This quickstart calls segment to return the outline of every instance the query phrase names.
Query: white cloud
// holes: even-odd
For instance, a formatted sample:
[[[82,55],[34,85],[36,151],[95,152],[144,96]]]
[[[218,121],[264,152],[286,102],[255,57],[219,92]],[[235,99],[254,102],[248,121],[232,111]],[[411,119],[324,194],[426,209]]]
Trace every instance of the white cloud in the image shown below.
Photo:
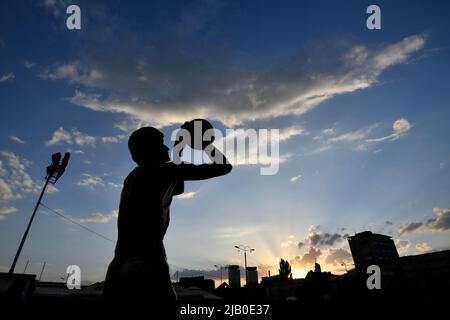
[[[300,179],[302,175],[300,174],[295,176],[294,176],[289,179],[290,182],[298,182]]]
[[[410,121],[404,118],[400,118],[393,123],[393,130],[392,134],[383,137],[368,139],[365,142],[366,144],[371,143],[371,144],[380,142],[388,140],[389,141],[394,141],[406,135],[413,126],[410,122]],[[362,145],[363,149],[366,145]]]
[[[119,143],[123,141],[128,136],[124,135],[118,135],[116,136],[109,136],[101,137],[101,141],[104,143]]]
[[[0,179],[0,200],[5,201],[11,200],[15,198],[14,197],[11,187],[1,178]]]
[[[419,50],[425,45],[426,40],[424,36],[410,36],[405,38],[401,41],[397,43],[388,46],[383,49],[374,56],[373,61],[375,68],[382,70],[393,65],[407,61],[410,57],[410,54]]]
[[[297,242],[294,235],[289,235],[289,237],[284,241],[280,243],[280,247],[285,248],[293,246],[296,246]]]
[[[56,186],[52,184],[48,184],[46,190],[46,194],[49,194],[59,192],[59,190],[55,187]],[[45,183],[42,181],[43,182],[38,185],[42,185]]]
[[[65,142],[69,144],[72,144],[72,137],[71,133],[65,130],[61,127],[60,128],[56,130],[53,134],[52,138],[48,141],[46,143],[47,146],[50,146],[55,145],[61,142]]]
[[[104,187],[108,187],[112,189],[119,190],[123,188],[123,184],[113,182],[109,181],[106,181],[99,176],[86,173],[82,173],[83,178],[78,181],[77,184],[78,186],[92,188],[97,186]]]
[[[308,152],[308,155],[312,155],[327,151],[334,148],[337,144],[348,143],[352,143],[359,142],[363,140],[377,128],[379,127],[380,123],[375,123],[366,127],[355,130],[338,135],[338,132],[336,128],[328,128],[321,130],[320,134],[312,139],[321,143],[321,145],[312,151]]]
[[[107,223],[114,219],[118,217],[118,210],[115,209],[110,211],[110,213],[105,214],[97,212],[84,216],[80,217],[76,217],[72,215],[65,213],[63,209],[58,208],[53,210],[67,217],[71,220],[81,224],[88,223]]]
[[[364,128],[359,129],[355,131],[345,133],[338,136],[332,137],[330,138],[325,142],[331,144],[339,142],[350,142],[359,141],[365,138],[375,129],[380,125],[377,123]]]
[[[423,243],[419,243],[415,246],[416,250],[416,253],[419,254],[427,253],[433,250],[431,246],[428,243],[424,242]]]
[[[320,249],[316,249],[312,247],[310,247],[308,252],[306,253],[302,256],[296,256],[295,258],[290,261],[292,268],[296,268],[303,269],[313,265],[322,254],[322,252]]]
[[[5,219],[7,215],[13,213],[17,211],[17,208],[13,207],[9,207],[3,206],[0,205],[0,220],[1,220]]]
[[[17,143],[21,144],[25,144],[26,142],[18,137],[13,135],[11,135],[7,137],[9,138],[9,139]]]
[[[14,153],[9,151],[0,151],[0,155],[4,157],[7,161],[8,165],[8,170],[9,174],[4,181],[13,192],[12,199],[17,199],[22,197],[22,193],[39,192],[40,186],[32,180],[31,176],[27,173],[26,168],[31,165],[31,161],[21,158]]]
[[[330,128],[327,128],[323,129],[320,131],[320,135],[314,137],[313,139],[316,140],[321,140],[328,136],[336,136],[336,128],[332,128],[334,127]]]
[[[397,249],[400,256],[402,256],[406,255],[410,247],[411,243],[409,240],[404,240],[396,239],[395,241],[395,245]]]
[[[59,79],[68,78],[72,80],[73,81],[80,81],[77,69],[77,64],[75,63],[73,64],[63,64],[56,67],[52,72],[48,72],[41,75],[42,78],[47,79],[55,80]]]
[[[433,211],[436,215],[436,217],[432,218],[427,221],[427,227],[433,231],[449,231],[450,229],[450,208],[433,208]]]
[[[380,74],[388,68],[408,61],[414,53],[422,49],[425,45],[426,37],[420,34],[407,37],[396,43],[374,50],[360,44],[349,47],[344,54],[339,55],[334,47],[323,48],[303,56],[299,55],[259,70],[250,70],[238,65],[231,57],[221,62],[209,52],[202,56],[191,54],[182,48],[154,49],[146,51],[145,46],[138,48],[124,47],[113,50],[107,45],[101,59],[86,61],[75,61],[55,66],[41,76],[52,81],[64,79],[72,83],[84,85],[88,90],[77,90],[71,99],[72,103],[97,111],[122,113],[132,118],[147,121],[153,125],[162,126],[183,122],[188,118],[207,118],[220,121],[229,126],[235,126],[246,122],[292,115],[302,115],[337,95],[350,93],[373,86],[377,81]],[[109,96],[97,93],[92,89],[108,89],[112,92]],[[330,68],[324,68],[323,61],[329,62]],[[133,54],[137,50],[142,54]]]
[[[343,264],[348,265],[352,263],[353,261],[352,255],[347,250],[341,249],[329,249],[327,253],[327,255],[325,259],[325,263],[331,265],[336,266],[340,266]]]
[[[72,216],[72,219],[79,223],[107,223],[114,219],[118,217],[118,210],[112,210],[109,214],[95,213],[89,215],[84,217],[78,218],[73,218]]]
[[[31,161],[20,157],[11,151],[2,150],[4,151],[0,151],[0,156],[5,159],[7,168],[5,168],[3,160],[0,160],[0,201],[4,203],[0,203],[0,219],[4,219],[7,215],[16,211],[16,208],[12,206],[7,206],[3,204],[8,202],[23,198],[25,193],[38,193],[41,189],[44,181],[34,181],[28,173],[27,168],[31,165]],[[48,185],[47,193],[51,193],[59,191],[52,185]]]
[[[97,137],[82,133],[76,128],[72,128],[70,131],[66,130],[62,127],[58,128],[60,129],[55,130],[50,140],[46,142],[46,146],[51,146],[56,145],[61,143],[74,144],[81,146],[95,146],[96,142],[99,140],[105,143],[119,143],[124,140],[127,136],[123,134],[115,136]]]
[[[118,189],[119,190],[123,188],[123,184],[119,184],[112,182],[108,182],[107,185],[112,188],[114,189]]]
[[[103,179],[101,177],[85,173],[83,175],[85,178],[82,179],[77,182],[77,185],[80,186],[88,187],[97,186],[104,186],[105,184],[103,181]]]
[[[13,80],[15,78],[15,74],[11,72],[10,73],[2,75],[0,75],[0,82],[3,82]]]
[[[413,125],[406,119],[405,118],[401,118],[401,119],[396,120],[393,125],[393,129],[394,133],[393,134],[395,137],[396,138],[400,137],[405,134],[411,129]]]
[[[375,129],[380,128],[380,123],[375,123],[366,127],[338,135],[336,128],[329,128],[321,130],[321,133],[313,138],[313,140],[321,142],[321,146],[308,153],[310,155],[316,154],[333,148],[339,143],[357,143],[355,149],[359,151],[367,151],[371,146],[384,141],[394,141],[402,137],[407,135],[410,130],[413,126],[410,121],[404,118],[400,118],[394,122],[392,126],[393,130],[392,133],[386,136],[375,138],[369,138]]]
[[[8,172],[3,166],[3,162],[4,161],[0,160],[0,177],[3,177],[7,175],[8,173]]]
[[[72,135],[74,143],[81,146],[87,145],[94,146],[97,138],[92,136],[87,135],[82,133],[76,129],[72,129]]]
[[[194,197],[196,193],[197,192],[184,192],[183,194],[175,196],[179,199],[190,199],[194,198]]]
[[[45,8],[50,11],[53,15],[53,16],[58,17],[66,12],[65,11],[65,10],[69,4],[70,3],[66,0],[40,0],[36,3],[40,6]]]
[[[69,132],[62,127],[58,128],[53,134],[52,138],[46,142],[47,147],[48,146],[56,145],[62,142],[69,144],[75,144],[81,146],[89,145],[90,146],[94,146],[96,142],[97,138],[96,137],[81,133],[78,129],[74,128]]]
[[[34,68],[36,64],[32,62],[28,61],[24,61],[24,64],[25,68],[30,69]]]
[[[279,138],[280,142],[285,141],[291,138],[296,136],[305,134],[305,130],[299,126],[291,126],[289,127],[280,129],[279,136]]]

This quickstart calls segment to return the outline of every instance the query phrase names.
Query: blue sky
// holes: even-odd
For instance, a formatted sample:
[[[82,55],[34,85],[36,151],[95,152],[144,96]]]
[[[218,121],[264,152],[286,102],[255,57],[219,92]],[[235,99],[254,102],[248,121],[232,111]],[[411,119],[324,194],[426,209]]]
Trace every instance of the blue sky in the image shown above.
[[[290,260],[297,276],[304,275],[316,258],[327,271],[343,272],[342,262],[352,263],[345,235],[365,230],[391,234],[401,255],[447,249],[450,238],[449,99],[450,68],[448,3],[443,1],[380,1],[382,30],[366,29],[366,8],[372,2],[360,1],[170,1],[78,1],[82,15],[81,30],[69,31],[66,27],[65,0],[5,2],[0,3],[0,269],[8,270],[43,181],[44,170],[53,152],[73,152],[68,171],[42,202],[115,241],[117,211],[122,181],[134,166],[125,143],[130,131],[142,125],[157,125],[165,134],[169,145],[171,132],[185,121],[198,117],[209,118],[218,129],[235,128],[279,129],[285,139],[279,143],[283,160],[277,175],[260,176],[261,164],[236,165],[231,175],[209,181],[187,183],[185,196],[173,200],[171,225],[165,239],[171,269],[187,269],[186,274],[208,273],[217,264],[243,263],[233,245],[246,243],[257,250],[249,256],[249,264],[260,266],[260,275],[274,268],[280,257]],[[43,207],[37,215],[16,270],[22,270],[29,259],[28,271],[38,273],[44,260],[48,263],[43,279],[58,280],[70,264],[80,265],[84,280],[102,281],[115,245],[61,219]]]

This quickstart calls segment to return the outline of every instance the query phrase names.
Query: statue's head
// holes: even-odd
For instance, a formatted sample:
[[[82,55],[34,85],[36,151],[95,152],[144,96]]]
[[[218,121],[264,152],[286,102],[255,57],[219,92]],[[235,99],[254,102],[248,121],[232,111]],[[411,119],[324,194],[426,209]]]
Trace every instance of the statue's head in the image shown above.
[[[133,132],[130,136],[128,141],[128,145],[132,158],[137,164],[141,166],[146,164],[150,164],[166,162],[170,160],[169,153],[168,154],[169,148],[164,143],[164,133],[153,127],[142,127]]]

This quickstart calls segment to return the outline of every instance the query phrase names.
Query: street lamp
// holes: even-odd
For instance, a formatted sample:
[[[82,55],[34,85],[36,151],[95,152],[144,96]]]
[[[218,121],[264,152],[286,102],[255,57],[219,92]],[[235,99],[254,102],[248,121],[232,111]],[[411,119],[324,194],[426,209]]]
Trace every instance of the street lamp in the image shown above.
[[[13,262],[9,271],[9,273],[13,273],[18,259],[32,223],[36,213],[46,189],[49,182],[54,185],[63,174],[68,164],[70,157],[70,153],[66,152],[61,162],[61,153],[58,152],[52,155],[52,162],[46,169],[46,176],[44,185],[35,207],[27,227],[23,236]]]
[[[239,252],[244,252],[245,271],[246,279],[246,284],[248,284],[248,277],[247,264],[247,260],[246,253],[248,252],[252,252],[256,250],[248,246],[240,245],[238,246],[234,246],[238,251]]]
[[[227,267],[227,265],[217,264],[215,265],[214,266],[214,267],[220,269],[221,283],[222,285],[223,281],[223,274],[222,272],[224,267]]]

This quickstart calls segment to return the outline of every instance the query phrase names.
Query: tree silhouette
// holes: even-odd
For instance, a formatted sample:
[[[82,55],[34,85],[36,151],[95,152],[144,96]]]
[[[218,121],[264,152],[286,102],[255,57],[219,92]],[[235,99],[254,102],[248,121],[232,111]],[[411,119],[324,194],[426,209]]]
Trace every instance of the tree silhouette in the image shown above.
[[[283,259],[280,259],[279,266],[279,274],[282,279],[288,280],[291,276],[291,267],[288,261]]]

